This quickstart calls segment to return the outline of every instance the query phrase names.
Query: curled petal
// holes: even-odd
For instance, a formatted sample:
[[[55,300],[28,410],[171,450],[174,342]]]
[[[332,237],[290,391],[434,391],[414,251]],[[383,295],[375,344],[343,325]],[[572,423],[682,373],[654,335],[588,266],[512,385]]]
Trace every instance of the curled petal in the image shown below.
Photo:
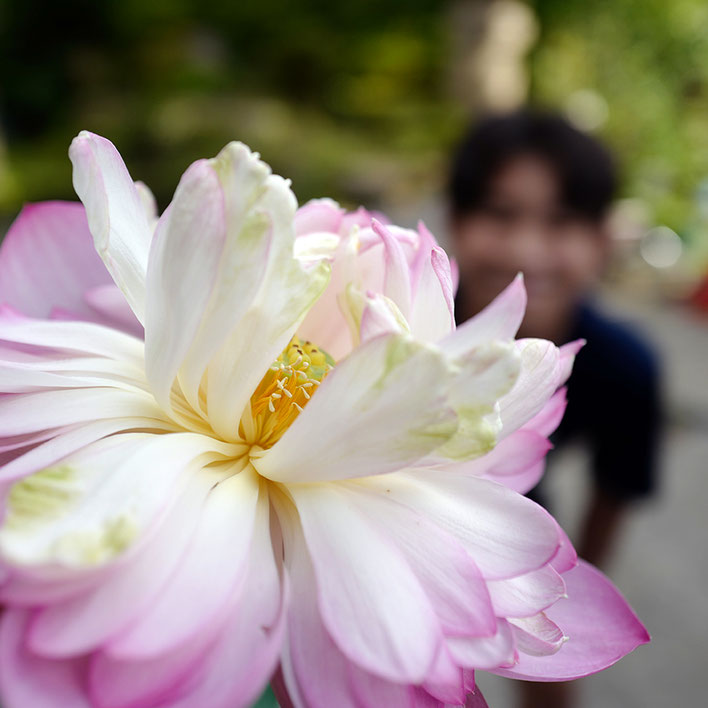
[[[546,615],[568,636],[568,640],[557,653],[550,656],[533,656],[521,653],[518,663],[512,668],[496,670],[500,675],[537,681],[558,681],[575,679],[601,670],[611,665],[638,646],[649,641],[648,633],[614,585],[600,572],[581,560],[577,566],[563,575],[567,588],[568,599],[562,599],[546,611]]]
[[[564,596],[566,588],[561,576],[551,566],[545,566],[532,572],[512,578],[488,582],[488,587],[495,611],[498,616],[518,618],[532,616],[547,608]]]
[[[89,227],[94,238],[96,249],[116,283],[120,287],[140,322],[144,322],[146,276],[152,231],[141,196],[125,166],[120,155],[111,142],[97,135],[83,131],[73,140],[69,153],[74,167],[73,178],[75,190],[85,206]]]
[[[560,384],[560,354],[558,348],[549,341],[537,339],[517,340],[516,344],[521,360],[521,371],[514,387],[500,402],[500,414],[503,426],[501,437],[505,437],[525,424],[541,411]]]
[[[567,639],[558,626],[549,619],[545,613],[541,612],[536,615],[526,618],[515,618],[509,620],[513,630],[518,649],[525,654],[536,656],[548,656],[556,653]]]

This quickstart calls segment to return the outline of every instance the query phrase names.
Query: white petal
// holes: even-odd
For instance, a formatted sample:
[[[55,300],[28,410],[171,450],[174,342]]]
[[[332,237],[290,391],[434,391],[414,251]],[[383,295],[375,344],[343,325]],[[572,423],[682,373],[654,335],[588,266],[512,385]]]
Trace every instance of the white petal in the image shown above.
[[[525,424],[540,412],[559,386],[562,369],[559,350],[553,343],[540,339],[523,339],[516,342],[521,361],[521,369],[514,388],[500,401],[500,414],[503,427],[500,437],[505,437]]]
[[[442,634],[437,618],[424,591],[402,555],[388,537],[364,517],[349,501],[347,490],[337,486],[292,485],[290,492],[297,508],[317,580],[319,606],[324,624],[341,651],[362,668],[389,679],[407,682],[420,682],[425,678],[436,656]]]
[[[365,482],[431,519],[434,523],[458,538],[487,579],[510,578],[539,568],[553,556],[559,545],[557,526],[551,516],[541,507],[530,500],[496,483],[474,477],[441,474],[435,469],[429,471],[370,478]]]
[[[208,364],[209,368],[207,396],[209,420],[222,438],[235,439],[241,414],[250,396],[265,372],[285,347],[307,310],[326,285],[328,268],[324,263],[304,267],[293,254],[295,199],[286,181],[270,174],[269,168],[241,144],[231,143],[210,163],[218,176],[225,199],[227,230],[226,241],[212,295],[197,333],[180,371],[180,381],[185,394],[194,407],[199,406],[199,388]]]
[[[357,285],[358,243],[356,237],[350,236],[342,239],[331,266],[331,277],[325,290],[313,305],[298,329],[298,334],[301,338],[315,342],[336,360],[343,359],[352,349],[352,333],[347,315],[347,297],[348,289]],[[359,344],[357,339],[353,344]]]
[[[488,587],[497,616],[520,618],[532,616],[552,605],[565,594],[565,585],[560,575],[551,566],[545,566],[535,571],[513,578],[502,580],[488,581]]]
[[[118,152],[110,141],[83,130],[73,141],[69,153],[74,167],[73,178],[75,190],[85,206],[90,229],[98,252],[115,281],[125,295],[139,321],[144,322],[145,286],[149,250],[152,233],[141,197]]]
[[[410,270],[405,254],[401,245],[389,229],[377,220],[372,219],[372,228],[384,244],[385,262],[384,294],[396,304],[405,317],[409,316],[411,305],[411,293]]]
[[[417,284],[415,296],[409,319],[411,330],[416,338],[436,342],[454,330],[454,312],[453,295],[449,263],[447,256],[443,250],[437,247],[433,247],[424,259],[422,270]]]
[[[79,423],[117,418],[153,418],[157,420],[165,420],[164,415],[150,394],[144,392],[132,391],[104,387],[98,388],[51,390],[0,397],[0,416],[4,420],[3,433],[9,436],[27,433]]]
[[[177,570],[170,578],[169,586],[163,590],[145,615],[126,632],[111,643],[110,652],[114,655],[147,658],[156,656],[191,639],[212,620],[228,603],[232,596],[237,594],[244,581],[248,565],[259,491],[258,477],[248,468],[218,484],[210,493],[200,514],[200,522]]]
[[[518,649],[528,655],[537,656],[548,656],[556,653],[567,639],[563,634],[562,630],[542,612],[534,616],[521,619],[511,619],[510,621]]]
[[[450,400],[460,420],[456,434],[437,451],[436,455],[455,460],[470,459],[490,451],[496,443],[501,427],[496,402],[511,390],[518,378],[521,362],[512,342],[492,341],[479,346],[456,359],[457,372],[451,384]]]
[[[143,356],[143,343],[136,338],[114,329],[100,325],[86,322],[69,322],[31,319],[19,316],[6,308],[0,306],[0,340],[13,343],[30,345],[47,350],[61,350],[103,356],[127,361],[137,366],[142,366]]]
[[[175,425],[168,421],[151,418],[121,417],[94,421],[56,430],[43,431],[43,440],[35,440],[35,445],[3,466],[0,472],[0,479],[4,482],[13,481],[28,474],[53,465],[70,454],[96,441],[108,436],[128,431],[175,431]]]
[[[167,496],[152,512],[157,512],[152,531],[138,548],[136,553],[99,584],[85,592],[62,602],[45,607],[38,615],[31,631],[30,642],[33,650],[43,655],[59,658],[81,654],[98,647],[115,636],[155,602],[177,567],[197,526],[202,506],[213,481],[193,475],[177,501],[171,507]]]
[[[205,676],[184,699],[175,703],[174,708],[238,708],[252,705],[273,673],[278,660],[285,629],[289,596],[287,577],[279,578],[280,557],[275,558],[269,527],[268,502],[262,494],[259,504],[255,525],[248,573],[240,600],[222,625],[221,637],[205,660],[207,670]]]
[[[119,362],[115,363],[115,371],[109,366],[102,366],[103,371],[86,371],[74,372],[42,370],[36,363],[10,362],[0,360],[0,390],[4,393],[27,393],[51,389],[85,388],[94,387],[108,387],[141,393],[145,392],[145,383],[133,375],[139,372],[126,372]],[[54,360],[50,363],[56,364],[58,360]],[[110,364],[115,362],[103,361]]]
[[[140,198],[147,220],[151,227],[155,226],[159,216],[157,202],[150,188],[143,182],[139,180],[134,183],[134,185]]]
[[[383,474],[405,466],[419,459],[446,441],[455,431],[457,424],[454,414],[445,404],[449,373],[443,356],[435,349],[398,335],[378,337],[363,345],[336,367],[320,386],[305,409],[276,444],[253,464],[262,475],[281,482],[320,481]]]
[[[302,262],[318,261],[327,258],[329,259],[333,257],[340,243],[340,237],[332,233],[310,233],[296,239],[294,243],[294,254],[297,259]]]
[[[365,483],[353,483],[346,485],[352,501],[381,532],[394,541],[419,580],[431,602],[447,635],[491,636],[496,630],[496,621],[486,584],[479,570],[465,550],[453,535],[444,531],[424,516],[399,503],[388,494],[381,494],[379,490],[373,490]]]
[[[218,458],[218,443],[212,439],[190,433],[159,435],[127,433],[96,442],[51,468],[42,471],[15,484],[9,495],[8,510],[0,535],[0,547],[7,561],[23,565],[55,562],[80,568],[99,565],[119,555],[134,542],[147,527],[158,510],[164,508],[177,492],[186,466],[195,458],[203,457],[208,462]]]
[[[170,394],[173,382],[200,325],[215,283],[226,236],[224,196],[216,173],[205,159],[193,164],[182,177],[171,205],[160,220],[151,249],[147,278],[147,287],[145,347],[146,371],[157,399],[165,409],[170,409]]]

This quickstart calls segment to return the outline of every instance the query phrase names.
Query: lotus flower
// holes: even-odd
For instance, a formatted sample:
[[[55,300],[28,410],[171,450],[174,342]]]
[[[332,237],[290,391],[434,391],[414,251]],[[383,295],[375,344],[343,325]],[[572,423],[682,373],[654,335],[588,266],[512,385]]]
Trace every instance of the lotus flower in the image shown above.
[[[195,162],[182,177],[171,204],[158,220],[148,188],[133,182],[112,143],[85,131],[71,145],[75,189],[84,204],[48,203],[27,207],[12,227],[0,251],[0,434],[5,511],[0,536],[1,600],[6,607],[0,628],[0,692],[7,708],[154,708],[231,708],[251,705],[279,666],[280,699],[301,707],[482,705],[473,683],[475,668],[539,680],[567,679],[600,670],[648,639],[643,627],[609,580],[577,559],[567,538],[547,512],[520,494],[539,479],[550,433],[564,411],[563,389],[577,345],[560,349],[542,340],[513,340],[526,304],[520,278],[483,312],[456,330],[453,317],[453,276],[447,257],[422,225],[416,232],[385,224],[362,210],[349,215],[328,199],[297,208],[291,188],[243,145],[231,143],[214,159]]]

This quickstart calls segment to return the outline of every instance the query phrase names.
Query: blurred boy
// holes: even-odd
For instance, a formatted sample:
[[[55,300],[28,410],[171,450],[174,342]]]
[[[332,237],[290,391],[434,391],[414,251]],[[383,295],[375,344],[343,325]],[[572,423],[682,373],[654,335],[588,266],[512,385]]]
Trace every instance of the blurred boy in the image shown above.
[[[660,414],[657,365],[651,349],[629,329],[607,318],[588,297],[601,275],[611,247],[605,219],[617,186],[613,161],[603,146],[556,115],[523,111],[505,116],[490,118],[471,129],[454,157],[449,190],[453,248],[460,270],[460,286],[455,304],[459,323],[485,307],[520,271],[524,274],[529,303],[519,336],[547,338],[559,344],[582,337],[588,342],[576,359],[568,387],[569,404],[563,421],[553,439],[556,446],[572,438],[582,438],[591,451],[593,491],[588,501],[577,546],[580,555],[596,565],[604,566],[617,541],[619,526],[630,501],[652,492]],[[572,704],[569,684],[526,684],[522,695],[525,708],[564,708]],[[544,503],[541,489],[529,495]]]

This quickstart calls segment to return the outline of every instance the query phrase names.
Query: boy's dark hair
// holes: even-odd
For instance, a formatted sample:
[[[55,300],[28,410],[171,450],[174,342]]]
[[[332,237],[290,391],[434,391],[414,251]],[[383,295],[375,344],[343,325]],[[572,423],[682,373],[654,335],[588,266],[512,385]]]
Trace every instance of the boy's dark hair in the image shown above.
[[[475,211],[483,204],[492,180],[503,166],[513,159],[523,155],[531,155],[539,157],[548,163],[557,175],[563,204],[580,215],[593,221],[601,220],[611,203],[617,186],[617,178],[614,162],[608,150],[596,140],[575,128],[563,118],[555,114],[525,109],[510,114],[487,117],[472,127],[454,154],[449,185],[449,198],[453,214],[462,215]]]

